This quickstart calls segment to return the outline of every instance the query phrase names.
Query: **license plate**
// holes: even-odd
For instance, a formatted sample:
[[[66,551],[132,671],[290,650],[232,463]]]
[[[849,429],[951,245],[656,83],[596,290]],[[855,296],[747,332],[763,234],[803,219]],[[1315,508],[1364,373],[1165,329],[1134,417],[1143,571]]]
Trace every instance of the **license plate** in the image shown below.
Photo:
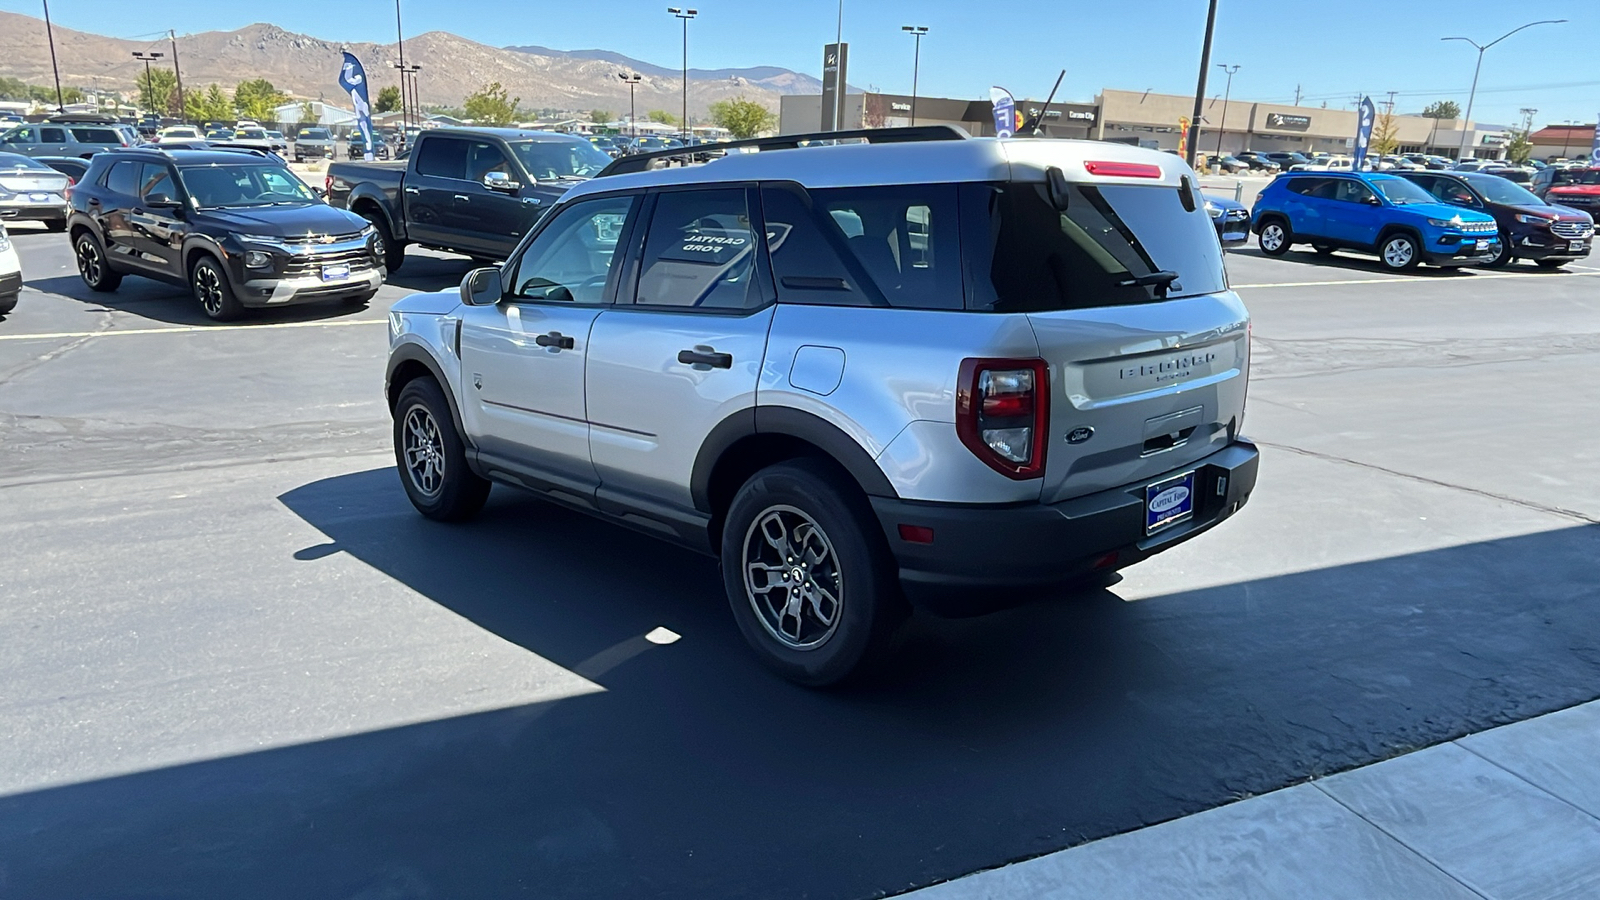
[[[321,271],[321,277],[323,281],[332,281],[345,279],[349,277],[351,272],[350,265],[338,265],[324,266]]]
[[[1580,240],[1581,241],[1571,241],[1569,244],[1569,252],[1581,252],[1584,248],[1584,242]]]
[[[1194,513],[1195,488],[1195,473],[1192,471],[1146,487],[1146,534],[1152,534],[1190,518]]]
[[[1475,249],[1479,251],[1487,250],[1489,245],[1489,240],[1477,240],[1475,244]]]

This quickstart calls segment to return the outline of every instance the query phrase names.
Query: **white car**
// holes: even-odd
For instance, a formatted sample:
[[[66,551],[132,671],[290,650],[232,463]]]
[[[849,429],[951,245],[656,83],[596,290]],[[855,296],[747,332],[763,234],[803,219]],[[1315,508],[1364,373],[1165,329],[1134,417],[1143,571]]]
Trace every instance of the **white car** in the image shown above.
[[[160,130],[155,139],[157,143],[165,141],[171,142],[176,141],[195,141],[204,140],[204,135],[196,128],[192,126],[171,126]]]
[[[0,317],[9,313],[15,308],[23,282],[19,257],[3,224],[0,224]]]
[[[1354,160],[1347,156],[1334,156],[1322,159],[1314,163],[1298,164],[1291,167],[1290,171],[1298,172],[1309,171],[1353,171]]]

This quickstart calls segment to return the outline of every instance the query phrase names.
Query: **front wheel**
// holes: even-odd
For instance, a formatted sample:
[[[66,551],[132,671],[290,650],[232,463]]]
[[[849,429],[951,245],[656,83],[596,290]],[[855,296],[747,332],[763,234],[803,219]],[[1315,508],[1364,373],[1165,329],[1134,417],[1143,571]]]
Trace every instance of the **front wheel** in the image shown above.
[[[396,271],[404,263],[406,246],[395,239],[381,214],[375,211],[366,211],[361,213],[369,222],[375,230],[373,245],[375,255],[390,273]]]
[[[1263,225],[1258,236],[1258,244],[1263,253],[1274,256],[1281,256],[1288,252],[1291,245],[1288,228],[1279,221],[1273,220]]]
[[[449,406],[442,389],[431,377],[413,379],[402,389],[396,404],[393,423],[393,438],[397,465],[403,486],[412,503],[423,516],[442,521],[464,521],[476,515],[485,503],[492,484],[470,470],[467,464],[465,444],[455,429]]]
[[[122,276],[109,268],[104,251],[99,241],[92,233],[85,231],[78,236],[74,243],[74,252],[80,276],[88,288],[96,292],[114,292],[121,284]]]
[[[726,592],[740,631],[763,663],[790,680],[809,687],[833,686],[866,671],[887,654],[890,639],[907,612],[890,553],[863,496],[847,478],[818,460],[798,459],[760,470],[739,490],[728,511],[721,539],[721,560]]]
[[[1553,270],[1561,268],[1567,264],[1570,260],[1550,259],[1536,260],[1536,265],[1541,268]]]
[[[211,257],[202,257],[194,266],[191,272],[191,286],[194,297],[199,302],[204,313],[211,319],[219,322],[236,320],[244,314],[244,308],[235,295],[221,264]]]
[[[1498,244],[1495,256],[1483,264],[1486,268],[1502,268],[1510,264],[1514,259],[1509,239],[1503,236]]]
[[[19,299],[20,294],[12,294],[8,296],[0,297],[0,316],[7,315],[15,309]]]
[[[1394,234],[1383,240],[1379,253],[1380,259],[1386,268],[1397,271],[1413,270],[1421,262],[1416,240],[1407,234]]]

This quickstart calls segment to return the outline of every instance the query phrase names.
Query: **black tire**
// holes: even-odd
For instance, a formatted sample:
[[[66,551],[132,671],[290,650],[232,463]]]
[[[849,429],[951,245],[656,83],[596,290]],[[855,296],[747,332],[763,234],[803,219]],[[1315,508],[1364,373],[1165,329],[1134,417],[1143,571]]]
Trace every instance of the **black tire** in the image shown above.
[[[109,265],[105,252],[98,239],[92,232],[84,231],[74,240],[74,253],[81,277],[87,287],[96,292],[114,292],[120,285],[123,275],[112,270]]]
[[[1537,266],[1543,269],[1552,270],[1561,268],[1567,264],[1571,260],[1549,259],[1535,260]]]
[[[14,294],[4,297],[0,297],[0,316],[6,315],[13,311],[17,305],[19,300],[19,294]]]
[[[827,687],[866,674],[887,656],[890,641],[909,610],[900,590],[891,554],[864,497],[848,477],[823,461],[799,458],[758,471],[740,488],[728,510],[721,539],[721,563],[728,600],[741,632],[763,663],[792,682],[811,687]],[[797,599],[785,584],[802,583],[805,593]],[[754,575],[747,581],[747,572],[759,572],[765,591],[759,590]],[[787,555],[782,548],[795,549],[796,539],[805,550]]]
[[[1316,254],[1320,256],[1330,256],[1336,251],[1333,246],[1325,244],[1314,244],[1313,249]]]
[[[1486,268],[1503,268],[1515,260],[1509,240],[1503,235],[1498,245],[1497,256],[1483,264]]]
[[[358,213],[364,217],[374,228],[376,232],[375,242],[378,255],[388,272],[394,272],[404,263],[406,246],[394,238],[382,214],[369,207]]]
[[[245,309],[235,295],[221,264],[210,256],[201,256],[191,268],[189,280],[192,294],[205,314],[214,321],[223,322],[236,320],[244,315]]]
[[[1420,248],[1415,237],[1406,232],[1394,232],[1382,237],[1378,243],[1377,252],[1380,262],[1388,269],[1394,271],[1409,271],[1415,269],[1421,262]]]
[[[393,439],[399,477],[410,500],[419,512],[431,519],[453,522],[469,520],[481,510],[490,492],[491,483],[471,471],[467,463],[465,445],[455,428],[449,405],[441,387],[430,377],[419,377],[406,384],[397,400],[393,423]]]
[[[1292,245],[1292,235],[1287,224],[1280,219],[1273,218],[1264,221],[1258,234],[1258,244],[1262,252],[1271,256],[1281,256],[1287,253]]]
[[[48,232],[57,233],[61,233],[66,231],[67,223],[65,218],[60,219],[55,219],[46,221],[46,227]]]

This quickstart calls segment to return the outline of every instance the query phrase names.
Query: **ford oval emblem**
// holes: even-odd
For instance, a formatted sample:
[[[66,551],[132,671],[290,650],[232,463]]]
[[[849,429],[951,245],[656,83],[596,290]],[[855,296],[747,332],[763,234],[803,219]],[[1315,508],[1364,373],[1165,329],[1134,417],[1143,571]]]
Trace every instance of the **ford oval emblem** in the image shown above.
[[[1066,437],[1066,441],[1070,444],[1080,444],[1085,442],[1093,436],[1095,430],[1091,427],[1085,426],[1080,426],[1069,432]]]
[[[1148,508],[1153,513],[1162,513],[1180,506],[1191,495],[1188,487],[1179,485],[1161,492],[1149,501]]]

